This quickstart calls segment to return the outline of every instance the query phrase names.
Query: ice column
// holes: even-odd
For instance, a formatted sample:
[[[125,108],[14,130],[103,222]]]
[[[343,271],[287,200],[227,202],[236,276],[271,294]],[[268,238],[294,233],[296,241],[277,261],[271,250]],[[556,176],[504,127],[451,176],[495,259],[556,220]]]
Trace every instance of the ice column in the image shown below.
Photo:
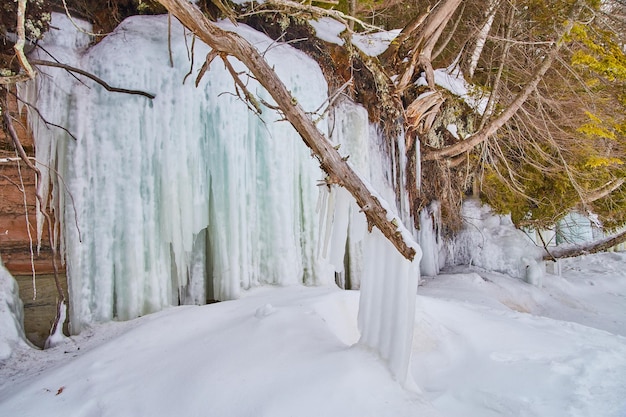
[[[326,199],[327,207],[322,213],[323,220],[319,224],[332,224],[332,233],[326,228],[320,234],[324,237],[322,247],[330,247],[324,253],[340,278],[340,284],[349,284],[351,288],[360,287],[360,299],[358,324],[361,335],[359,343],[377,352],[388,364],[391,372],[401,385],[411,386],[412,381],[408,373],[412,345],[416,295],[420,272],[421,249],[414,243],[410,243],[416,248],[417,254],[412,262],[405,259],[378,229],[374,228],[372,233],[368,233],[366,220],[351,196],[344,189],[332,187]],[[396,199],[392,184],[395,177],[390,167],[389,156],[384,153],[384,139],[376,127],[369,123],[367,112],[363,107],[347,101],[340,101],[333,110],[333,117],[330,122],[331,139],[340,146],[340,153],[349,157],[348,161],[356,172],[376,190],[378,198],[394,203]],[[390,205],[386,202],[389,218],[396,217]],[[409,232],[404,229],[404,236],[411,241]]]
[[[361,334],[360,343],[376,350],[387,363],[394,377],[403,385],[410,385],[411,381],[408,372],[412,345],[415,314],[415,303],[419,278],[419,264],[421,253],[417,254],[412,263],[403,257],[378,229],[374,229],[365,239],[364,268],[364,275],[361,285],[361,294],[359,308],[358,323]]]
[[[417,233],[418,237],[418,241],[423,252],[420,268],[421,274],[429,276],[434,276],[438,274],[445,261],[445,254],[443,242],[440,232],[440,210],[438,202],[434,202],[420,212],[420,228]]]

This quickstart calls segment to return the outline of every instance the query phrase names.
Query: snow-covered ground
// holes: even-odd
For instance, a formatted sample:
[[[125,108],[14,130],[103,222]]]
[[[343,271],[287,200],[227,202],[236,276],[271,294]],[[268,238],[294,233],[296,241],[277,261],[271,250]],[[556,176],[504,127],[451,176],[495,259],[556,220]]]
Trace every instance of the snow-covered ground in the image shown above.
[[[423,277],[419,290],[411,372],[418,388],[408,392],[392,379],[383,361],[358,344],[357,315],[359,293],[328,287],[264,287],[245,293],[243,299],[204,306],[177,307],[131,321],[102,324],[46,352],[19,347],[0,369],[0,416],[207,416],[477,416],[626,416],[626,253],[606,253],[562,261],[562,276],[546,275],[541,289],[509,276],[467,267],[457,267],[436,277]]]

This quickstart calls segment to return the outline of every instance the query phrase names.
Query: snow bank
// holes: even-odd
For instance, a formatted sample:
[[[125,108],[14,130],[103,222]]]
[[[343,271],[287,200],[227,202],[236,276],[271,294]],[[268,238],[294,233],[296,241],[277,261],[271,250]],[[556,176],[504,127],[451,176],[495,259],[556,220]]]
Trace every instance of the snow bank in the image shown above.
[[[0,258],[0,365],[6,360],[10,358],[15,349],[27,348],[27,344],[24,333],[23,322],[23,304],[19,296],[19,291],[17,283],[10,273],[6,270]]]
[[[359,346],[347,346],[343,341],[354,342],[358,293],[334,288],[293,286],[286,288],[260,288],[249,291],[241,299],[203,306],[188,306],[170,309],[142,318],[135,329],[85,353],[70,343],[57,352],[64,363],[49,372],[0,388],[0,415],[25,417],[45,415],[49,417],[86,416],[233,416],[246,417],[329,416],[378,417],[387,415],[399,417],[414,415],[433,417],[438,415],[420,395],[404,390],[390,375],[385,363],[375,354]]]
[[[542,290],[506,275],[459,267],[443,276],[423,279],[416,303],[410,375],[420,390],[406,391],[392,377],[384,360],[358,343],[359,292],[326,287],[263,287],[244,292],[242,299],[203,306],[177,307],[130,321],[100,324],[59,346],[27,357],[12,358],[0,371],[0,415],[25,417],[112,416],[148,415],[152,417],[191,416],[285,417],[289,416],[404,417],[426,416],[453,417],[590,417],[624,417],[626,408],[626,337],[624,310],[626,254],[596,254],[566,261],[562,277],[550,276]]]
[[[569,322],[549,319],[511,310],[493,309],[478,304],[441,298],[418,297],[420,308],[415,331],[417,341],[413,358],[413,374],[426,396],[445,417],[500,417],[505,416],[528,417],[560,416],[577,417],[599,416],[608,417],[622,417],[626,411],[626,344],[623,338],[595,329]],[[524,284],[517,280],[517,290]],[[455,294],[453,289],[446,294]]]
[[[543,252],[525,233],[515,228],[509,216],[495,215],[488,206],[481,205],[478,200],[467,200],[463,206],[463,215],[465,226],[448,246],[446,265],[473,265],[492,271],[500,272],[518,278],[524,279],[536,285],[540,285],[544,267],[542,260]]]

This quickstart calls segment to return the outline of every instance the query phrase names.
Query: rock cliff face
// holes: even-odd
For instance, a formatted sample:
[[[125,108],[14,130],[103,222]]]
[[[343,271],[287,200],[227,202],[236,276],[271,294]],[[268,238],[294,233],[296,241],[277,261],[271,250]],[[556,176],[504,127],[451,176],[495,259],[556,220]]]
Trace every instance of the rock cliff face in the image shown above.
[[[35,174],[22,163],[14,161],[16,155],[12,142],[5,132],[0,132],[0,255],[6,268],[14,275],[32,274],[31,255],[31,238],[32,242],[34,268],[37,274],[48,274],[52,272],[52,259],[50,247],[47,241],[47,234],[43,237],[41,249],[37,252],[35,191]],[[23,145],[29,156],[34,156],[34,149],[32,137],[27,133],[25,116],[18,115],[16,100],[12,98],[9,110],[14,118],[14,124]]]
[[[35,191],[35,174],[22,162],[17,163],[14,146],[6,133],[0,130],[0,195],[0,256],[7,270],[15,277],[19,287],[19,295],[23,302],[25,335],[36,346],[42,347],[45,341],[55,315],[57,294],[53,276],[52,253],[48,242],[47,233],[43,236],[41,249],[37,251]],[[14,124],[21,142],[29,156],[34,156],[33,140],[26,129],[27,124],[25,117],[18,114],[16,100],[12,99],[9,110],[14,119]],[[36,291],[33,287],[32,273],[33,267],[36,273]],[[62,276],[63,286],[66,280]]]

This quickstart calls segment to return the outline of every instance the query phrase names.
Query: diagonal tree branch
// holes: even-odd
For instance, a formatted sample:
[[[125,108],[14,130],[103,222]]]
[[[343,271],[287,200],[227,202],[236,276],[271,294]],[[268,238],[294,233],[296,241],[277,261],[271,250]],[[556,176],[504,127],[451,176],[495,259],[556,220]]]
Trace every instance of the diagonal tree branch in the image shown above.
[[[609,182],[603,186],[599,188],[584,195],[584,199],[583,200],[585,204],[588,204],[606,197],[618,189],[626,182],[626,178],[618,178]]]
[[[200,10],[186,0],[158,0],[161,4],[185,26],[208,45],[219,52],[231,55],[240,60],[271,95],[284,113],[286,117],[318,159],[321,167],[329,176],[328,182],[342,185],[351,193],[366,216],[370,229],[374,226],[378,227],[404,257],[412,261],[419,249],[408,232],[402,225],[399,219],[392,217],[383,201],[374,195],[374,190],[370,189],[316,127],[313,122],[258,51],[249,43],[237,34],[223,30],[204,16]]]

